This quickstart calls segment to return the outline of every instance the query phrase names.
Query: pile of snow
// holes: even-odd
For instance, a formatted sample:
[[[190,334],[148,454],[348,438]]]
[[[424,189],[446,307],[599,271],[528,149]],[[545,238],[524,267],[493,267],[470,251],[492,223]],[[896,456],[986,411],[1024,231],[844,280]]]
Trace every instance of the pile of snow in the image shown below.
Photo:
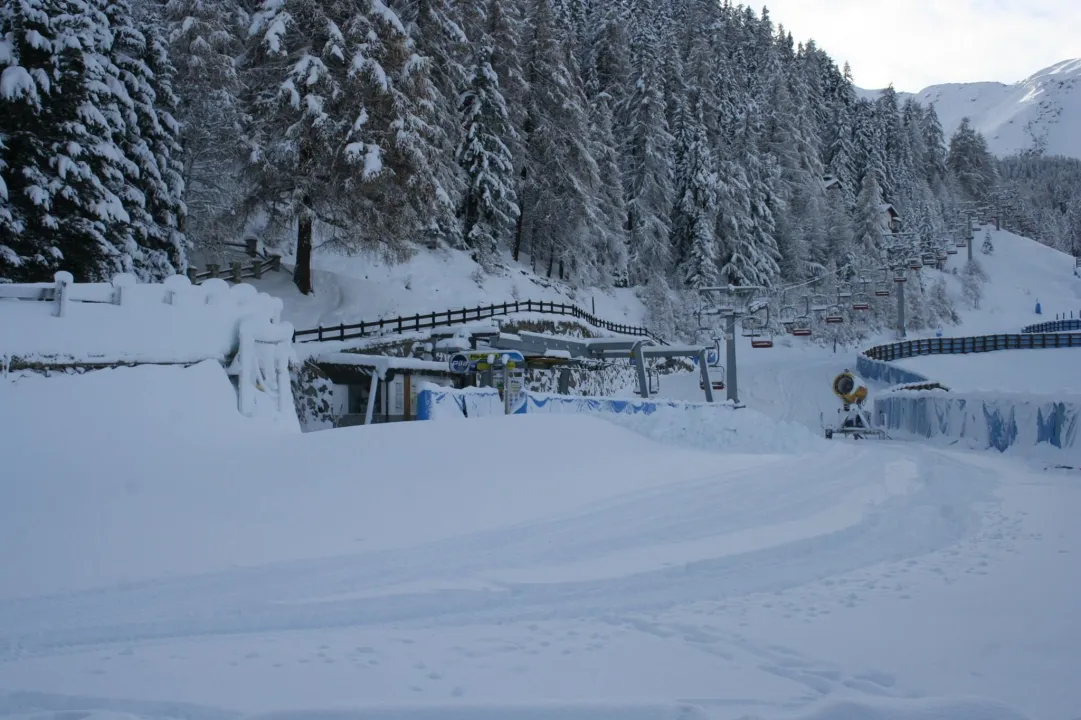
[[[200,453],[205,442],[226,444],[236,435],[300,432],[296,417],[269,409],[251,419],[239,413],[236,388],[221,365],[212,359],[186,367],[149,365],[103,369],[79,374],[54,374],[48,377],[34,373],[14,373],[0,380],[0,446],[5,457],[22,457],[22,448],[63,446],[65,453],[90,453],[90,461],[108,447],[117,450],[130,460],[129,452],[141,446],[152,448],[175,443],[176,454]],[[28,463],[20,469],[48,466],[44,460]]]
[[[96,296],[113,290],[112,286],[100,284],[75,284],[71,291],[74,300],[68,303],[62,317],[54,317],[55,303],[31,300],[0,299],[0,357],[59,362],[104,364],[121,363],[192,363],[207,359],[226,360],[237,348],[241,321],[252,316],[278,320],[282,303],[247,284],[228,285],[223,279],[210,280],[193,287],[184,276],[174,276],[162,284],[136,284],[126,287],[123,304],[78,301],[79,296]],[[7,286],[6,291],[11,293],[16,286]]]
[[[825,449],[825,440],[811,433],[807,427],[792,422],[776,421],[751,408],[733,409],[726,405],[688,404],[680,408],[661,405],[651,414],[607,414],[599,415],[610,422],[626,427],[655,441],[679,447],[745,453],[782,453],[811,452]]]

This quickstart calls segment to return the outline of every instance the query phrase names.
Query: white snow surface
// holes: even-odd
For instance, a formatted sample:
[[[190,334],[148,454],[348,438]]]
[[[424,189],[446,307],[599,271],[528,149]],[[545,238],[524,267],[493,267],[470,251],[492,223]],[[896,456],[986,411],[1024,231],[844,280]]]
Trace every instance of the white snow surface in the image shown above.
[[[853,347],[835,354],[799,341],[757,351],[740,339],[740,411],[621,416],[533,415],[339,429],[305,435],[272,419],[240,417],[232,384],[216,360],[183,367],[138,367],[50,377],[10,374],[0,388],[0,718],[7,720],[302,720],[489,720],[1024,720],[1077,720],[1081,699],[1075,671],[1081,659],[1080,486],[1076,475],[1028,459],[903,442],[827,442],[818,439],[820,417],[837,411],[828,381],[855,363]],[[984,303],[947,334],[1009,332],[1079,304],[1071,264],[1065,256],[1004,232],[996,236]],[[698,373],[661,377],[661,396],[702,401]],[[1031,313],[1038,294],[1045,315]]]
[[[1081,585],[1072,560],[1081,549],[1081,486],[1070,476],[1045,473],[1008,458],[946,452],[909,443],[829,444],[777,421],[803,422],[812,412],[778,413],[780,406],[827,406],[819,395],[842,356],[780,348],[747,365],[744,396],[755,409],[730,411],[716,448],[691,417],[536,415],[291,433],[239,418],[217,364],[114,370],[62,378],[21,378],[4,389],[0,449],[8,471],[0,482],[0,546],[17,550],[0,554],[0,716],[60,720],[77,711],[103,720],[183,717],[206,720],[269,712],[275,718],[655,718],[1074,718],[1081,692],[1071,679],[1081,645],[1081,620],[1073,610]],[[150,395],[154,386],[180,392],[182,373],[198,374],[171,411]]]
[[[464,252],[451,250],[423,250],[405,263],[391,264],[370,255],[345,256],[326,250],[314,252],[313,259],[314,294],[302,296],[292,282],[290,258],[286,258],[287,267],[278,273],[268,272],[262,280],[251,280],[260,290],[285,301],[283,319],[301,330],[389,318],[514,302],[515,299],[574,304],[595,315],[603,320],[635,326],[646,325],[646,308],[632,289],[571,288],[568,284],[533,276],[525,265],[504,257],[505,270],[488,275],[477,275],[479,266]],[[538,315],[528,318],[555,322],[576,322],[572,316]]]
[[[1081,158],[1081,138],[1076,129],[1081,119],[1081,57],[1062,61],[1037,72],[1028,78],[1013,84],[994,82],[955,83],[931,86],[913,95],[924,106],[934,103],[947,138],[955,132],[964,117],[968,117],[973,127],[984,135],[992,152],[1004,156],[1033,148],[1038,139],[1046,154]],[[861,90],[859,94],[874,99],[879,91]],[[910,94],[898,93],[902,100]]]

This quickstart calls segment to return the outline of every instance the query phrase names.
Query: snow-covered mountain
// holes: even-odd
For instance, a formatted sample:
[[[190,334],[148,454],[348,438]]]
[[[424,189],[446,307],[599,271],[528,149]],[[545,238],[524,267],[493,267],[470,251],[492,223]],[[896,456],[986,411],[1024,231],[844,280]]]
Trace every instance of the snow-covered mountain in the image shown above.
[[[958,127],[963,117],[969,117],[974,127],[987,138],[990,149],[998,155],[1006,155],[1040,146],[1048,154],[1081,158],[1081,58],[1062,61],[1014,84],[994,82],[956,83],[933,85],[914,95],[923,104],[934,103],[947,137]],[[860,91],[861,96],[877,97],[878,91]],[[903,98],[911,95],[907,93],[898,94]]]

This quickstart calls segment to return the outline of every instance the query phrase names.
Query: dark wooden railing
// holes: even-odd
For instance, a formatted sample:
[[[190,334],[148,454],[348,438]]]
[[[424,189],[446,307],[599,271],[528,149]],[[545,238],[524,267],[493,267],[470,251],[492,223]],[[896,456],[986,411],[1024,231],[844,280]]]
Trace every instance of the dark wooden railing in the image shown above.
[[[294,342],[305,342],[353,339],[392,333],[401,333],[461,324],[520,313],[536,313],[569,316],[582,320],[598,328],[618,334],[647,337],[663,342],[645,328],[615,323],[601,319],[575,305],[546,301],[525,300],[490,305],[366,321],[297,331],[294,335]]]
[[[1058,332],[989,335],[970,337],[917,339],[876,346],[864,351],[865,356],[874,360],[887,362],[911,357],[940,354],[964,354],[1016,349],[1037,349],[1081,347],[1081,333]]]

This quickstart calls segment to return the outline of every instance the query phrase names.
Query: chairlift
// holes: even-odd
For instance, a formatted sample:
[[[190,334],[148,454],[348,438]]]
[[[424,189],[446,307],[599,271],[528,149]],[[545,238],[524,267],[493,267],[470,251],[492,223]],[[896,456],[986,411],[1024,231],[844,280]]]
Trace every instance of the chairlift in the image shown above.
[[[920,257],[913,255],[908,260],[908,268],[912,270],[920,270],[923,266]]]
[[[934,252],[927,251],[922,254],[922,261],[923,265],[934,265],[936,262],[936,256]]]
[[[808,337],[812,335],[812,324],[809,316],[800,316],[794,320],[793,326],[790,332],[795,337]]]
[[[772,336],[768,334],[757,337],[751,339],[751,347],[757,349],[766,349],[774,347]]]
[[[903,283],[907,282],[907,278],[905,273],[903,269],[900,269],[895,272],[893,279],[893,283]]]
[[[839,283],[837,290],[837,295],[839,300],[845,300],[851,298],[853,294],[850,283]]]
[[[956,247],[962,249],[968,248],[967,247],[967,241],[963,239],[961,239],[956,242]]]
[[[958,250],[954,248],[948,248],[946,251],[947,255],[956,255],[958,254]]]
[[[875,286],[874,295],[877,297],[890,297],[889,273],[888,269],[883,269],[881,281]]]
[[[854,295],[851,306],[854,311],[866,311],[870,309],[870,299],[864,292]]]
[[[810,297],[810,303],[811,305],[810,310],[814,312],[826,312],[829,306],[828,298],[822,294],[816,294]]]
[[[828,324],[838,324],[844,322],[843,311],[840,305],[834,305],[829,307],[824,318],[824,322]]]

